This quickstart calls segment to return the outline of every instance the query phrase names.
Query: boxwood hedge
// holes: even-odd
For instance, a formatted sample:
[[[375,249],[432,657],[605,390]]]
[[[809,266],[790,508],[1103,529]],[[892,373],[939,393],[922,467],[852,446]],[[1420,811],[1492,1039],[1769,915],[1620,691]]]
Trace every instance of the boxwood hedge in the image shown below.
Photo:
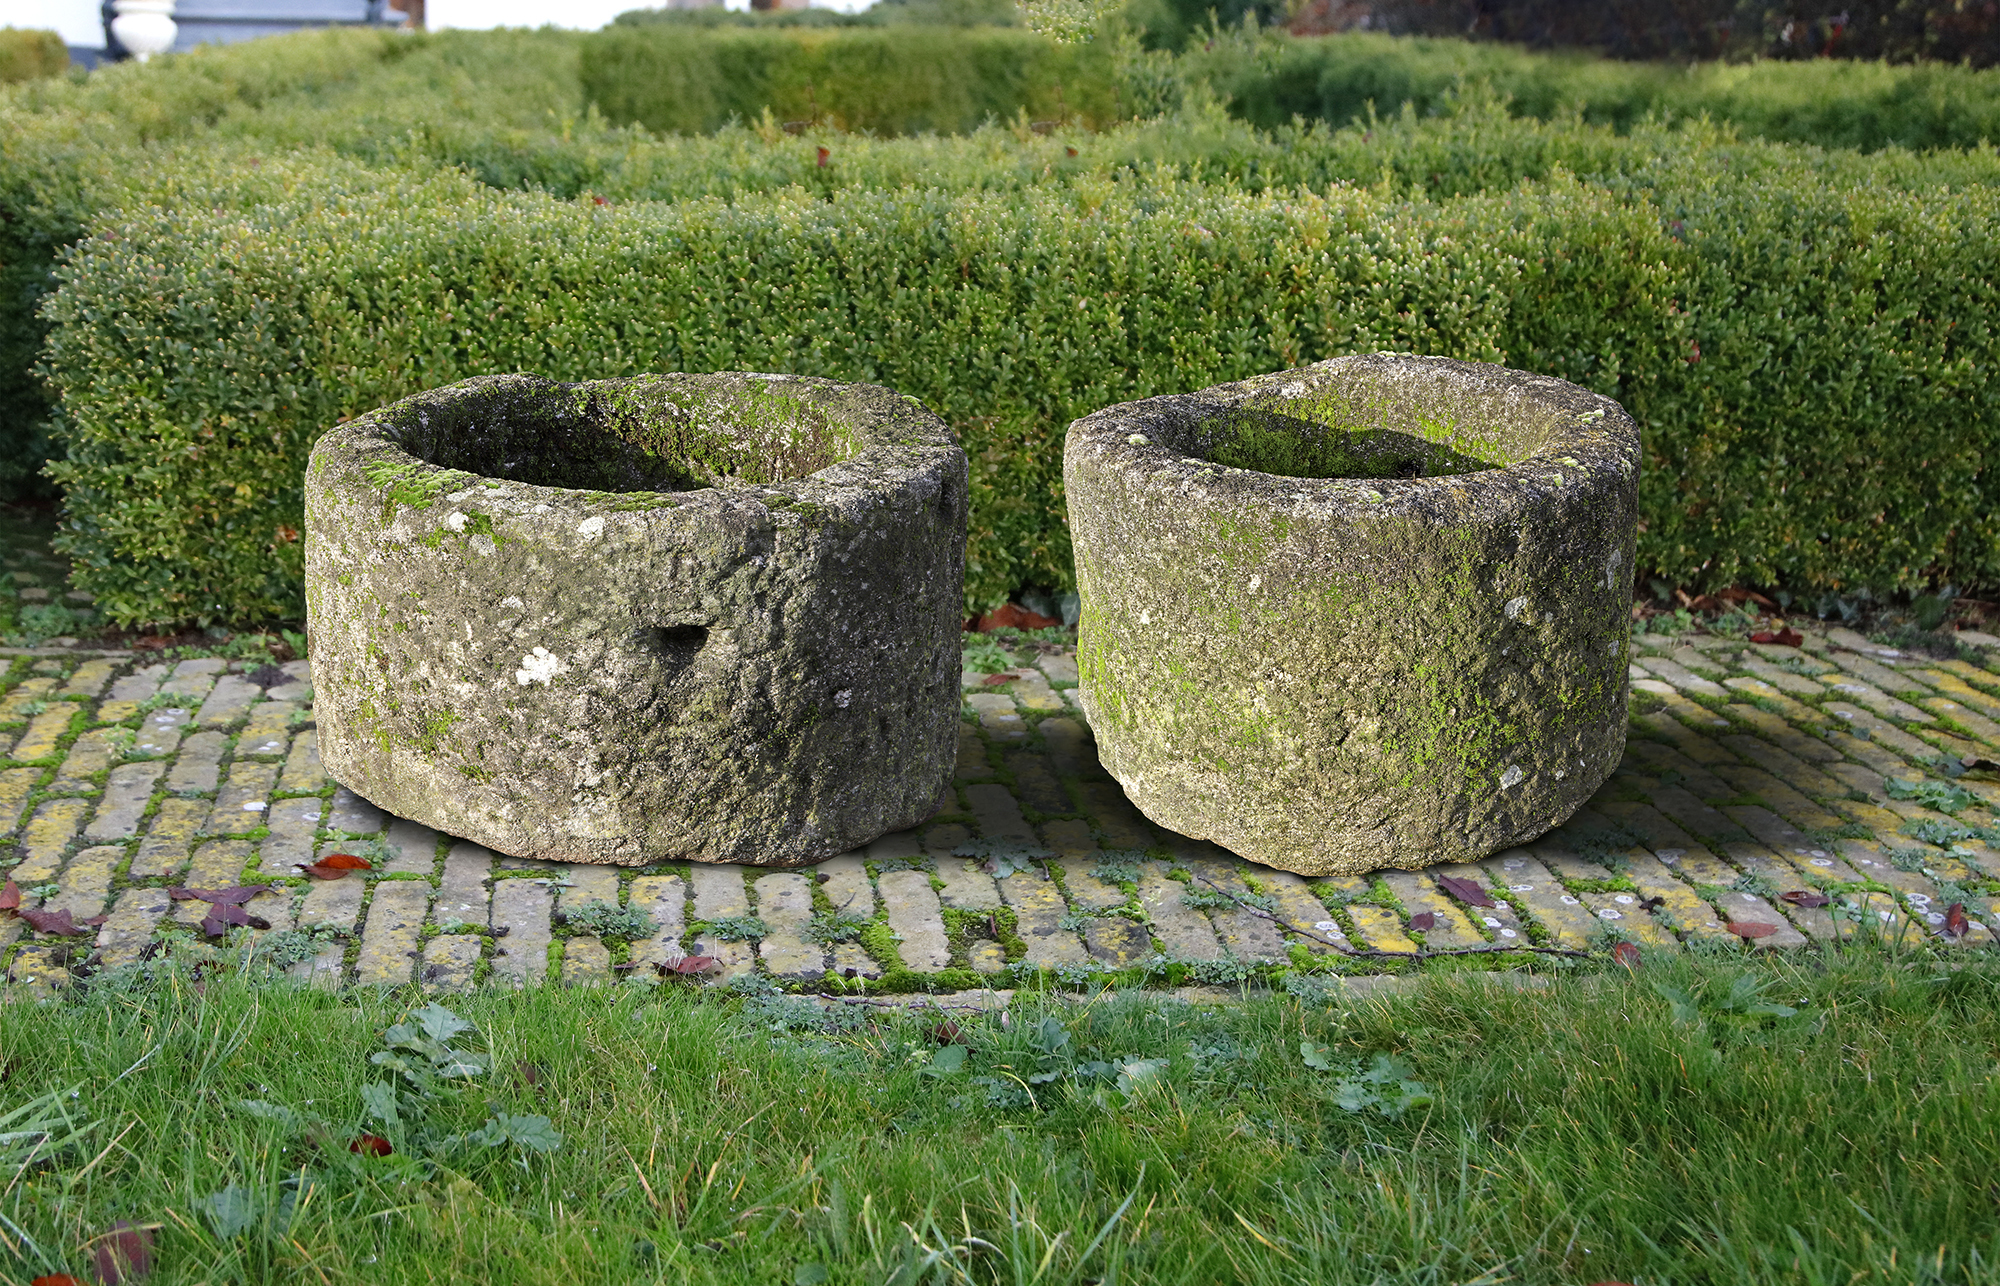
[[[963,433],[976,480],[967,605],[987,607],[1021,586],[1067,587],[1071,571],[1059,476],[1067,420],[1097,406],[1355,351],[1410,350],[1505,362],[1573,379],[1625,401],[1648,431],[1641,560],[1681,583],[1912,586],[1943,576],[1962,584],[2000,581],[2000,531],[1994,528],[2000,408],[1986,374],[1995,359],[1996,189],[1872,182],[1851,167],[1785,163],[1782,150],[1746,175],[1700,151],[1627,170],[1621,191],[1554,172],[1506,190],[1433,200],[1387,184],[1248,192],[1128,170],[987,190],[781,190],[668,204],[499,192],[458,171],[370,167],[326,152],[215,166],[167,200],[131,203],[100,220],[63,266],[46,353],[70,458],[53,469],[69,496],[63,544],[106,611],[121,622],[244,621],[300,612],[300,471],[324,427],[408,392],[489,371],[524,370],[575,380],[654,370],[764,369],[878,381],[920,397]]]
[[[701,133],[763,116],[881,134],[956,133],[1019,116],[1100,126],[1126,115],[1115,95],[1110,52],[1102,42],[1060,45],[1027,30],[1001,27],[906,26],[835,29],[615,25],[583,43],[580,82],[584,96],[615,123],[638,123],[656,131]]]

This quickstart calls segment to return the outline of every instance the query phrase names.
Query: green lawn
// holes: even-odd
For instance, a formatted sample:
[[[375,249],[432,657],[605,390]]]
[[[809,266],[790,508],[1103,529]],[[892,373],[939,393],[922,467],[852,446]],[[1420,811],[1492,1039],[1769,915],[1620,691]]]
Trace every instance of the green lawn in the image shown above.
[[[58,1002],[0,1005],[0,1114],[28,1107],[64,1146],[0,1137],[0,1281],[66,1271],[83,1278],[117,1220],[153,1228],[151,1282],[853,1282],[1743,1283],[1980,1282],[2000,1280],[1993,1163],[2000,1154],[2000,966],[1858,950],[1782,960],[1693,957],[1517,989],[1471,974],[1433,974],[1416,993],[1339,1009],[1268,996],[1214,1008],[1134,995],[1051,1002],[1019,996],[1006,1022],[847,1013],[829,1026],[805,1000],[658,989],[479,994],[446,1003],[478,1027],[460,1032],[415,994],[324,994],[215,974]],[[389,1156],[351,1152],[364,1134],[383,1137]]]

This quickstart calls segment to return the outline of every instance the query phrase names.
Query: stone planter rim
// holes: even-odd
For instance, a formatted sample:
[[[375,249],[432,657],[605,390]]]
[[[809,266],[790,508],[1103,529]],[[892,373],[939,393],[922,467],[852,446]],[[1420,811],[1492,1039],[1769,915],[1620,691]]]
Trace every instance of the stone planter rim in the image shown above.
[[[1405,503],[1423,501],[1441,489],[1474,489],[1486,503],[1512,508],[1531,503],[1535,492],[1547,486],[1552,472],[1624,472],[1635,464],[1639,427],[1616,401],[1554,378],[1528,375],[1499,365],[1404,353],[1385,352],[1341,358],[1179,394],[1162,395],[1110,406],[1071,423],[1072,447],[1111,457],[1124,467],[1159,472],[1162,486],[1179,486],[1199,479],[1212,504],[1265,504],[1308,499],[1345,505],[1357,513],[1391,514]],[[1343,384],[1342,370],[1389,366],[1416,367],[1510,391],[1559,415],[1568,413],[1568,421],[1524,459],[1486,470],[1421,478],[1308,478],[1225,466],[1175,450],[1160,439],[1176,429],[1275,392],[1285,396]],[[1141,444],[1129,440],[1135,433],[1149,438]]]
[[[935,428],[907,421],[892,428],[886,415],[857,416],[846,425],[860,442],[861,450],[804,476],[761,483],[729,483],[675,491],[603,491],[530,482],[450,468],[426,459],[405,447],[406,417],[475,397],[647,384],[664,380],[685,381],[698,388],[702,381],[741,378],[794,387],[824,402],[832,394],[857,391],[926,411],[919,400],[877,385],[843,382],[819,377],[739,371],[703,373],[663,373],[587,381],[561,381],[520,374],[479,376],[409,395],[336,426],[321,437],[315,450],[346,450],[360,467],[386,467],[421,490],[441,495],[451,479],[462,479],[458,487],[497,485],[554,507],[605,506],[624,512],[674,508],[735,497],[751,498],[778,495],[809,502],[835,490],[927,467],[934,453],[960,450],[951,429],[939,419]],[[652,504],[637,504],[631,497],[657,495]]]

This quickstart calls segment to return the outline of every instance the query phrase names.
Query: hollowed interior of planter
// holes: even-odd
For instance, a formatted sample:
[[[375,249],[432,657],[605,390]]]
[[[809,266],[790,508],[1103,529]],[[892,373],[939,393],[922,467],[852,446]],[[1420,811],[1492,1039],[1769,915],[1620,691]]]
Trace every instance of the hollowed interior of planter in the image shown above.
[[[850,429],[808,398],[779,386],[712,390],[683,386],[583,386],[504,397],[468,398],[402,433],[399,444],[412,455],[438,467],[545,487],[610,492],[678,492],[735,485],[765,485],[803,478],[857,454],[862,446]]]
[[[1445,477],[1504,468],[1535,455],[1556,428],[1553,417],[1522,415],[1518,403],[1499,415],[1476,399],[1456,400],[1437,391],[1394,388],[1329,388],[1306,393],[1263,393],[1233,407],[1202,417],[1165,444],[1183,454],[1229,467],[1279,476],[1312,479],[1373,479]]]

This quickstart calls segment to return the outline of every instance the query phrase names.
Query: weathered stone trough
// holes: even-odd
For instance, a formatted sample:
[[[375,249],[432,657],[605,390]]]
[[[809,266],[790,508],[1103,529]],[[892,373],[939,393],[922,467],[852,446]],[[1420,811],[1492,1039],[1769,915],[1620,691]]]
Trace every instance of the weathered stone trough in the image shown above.
[[[1619,404],[1564,382],[1490,365],[1382,354],[1345,358],[1192,393],[1113,406],[1070,425],[1064,475],[1081,597],[1080,694],[1106,767],[1154,822],[1270,865],[1311,875],[1476,859],[1538,835],[1567,818],[1613,771],[1624,743],[1639,436]]]
[[[819,860],[930,816],[954,763],[967,494],[966,460],[945,424],[911,400],[877,386],[728,372],[565,384],[521,376],[480,378],[409,398],[328,432],[313,450],[306,480],[306,579],[320,754],[331,776],[385,809],[508,854],[630,866],[669,858],[785,867]]]

